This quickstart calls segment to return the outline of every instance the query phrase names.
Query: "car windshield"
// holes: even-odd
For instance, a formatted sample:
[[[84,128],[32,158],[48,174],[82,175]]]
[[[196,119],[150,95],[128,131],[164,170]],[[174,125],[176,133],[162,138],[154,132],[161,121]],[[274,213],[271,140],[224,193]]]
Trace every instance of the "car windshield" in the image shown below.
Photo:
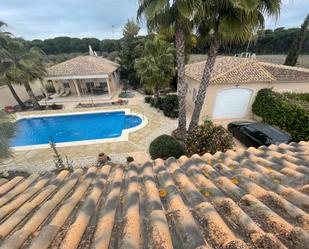
[[[269,138],[272,140],[279,141],[283,141],[289,138],[289,136],[276,128],[272,126],[265,124],[258,123],[254,124],[250,124],[250,131],[254,133],[253,136],[257,138],[263,142],[267,142],[267,138]]]

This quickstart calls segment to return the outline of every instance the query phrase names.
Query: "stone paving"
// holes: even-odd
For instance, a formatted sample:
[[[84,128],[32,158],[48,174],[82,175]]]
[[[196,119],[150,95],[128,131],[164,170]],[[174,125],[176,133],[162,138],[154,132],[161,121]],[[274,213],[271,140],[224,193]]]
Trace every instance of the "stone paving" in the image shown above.
[[[109,155],[114,162],[124,163],[127,156],[135,156],[135,159],[143,162],[149,159],[148,149],[152,140],[158,136],[164,134],[170,134],[177,126],[177,120],[173,120],[164,116],[162,113],[143,102],[145,97],[137,92],[135,97],[129,100],[129,104],[125,106],[114,106],[95,108],[65,109],[62,110],[29,112],[18,115],[24,115],[62,113],[77,112],[99,110],[110,110],[128,108],[133,112],[145,115],[148,120],[147,126],[137,131],[129,133],[129,141],[98,144],[77,146],[61,147],[57,148],[59,152],[63,157],[67,156],[69,161],[73,160],[73,166],[77,168],[82,167],[87,167],[94,163],[98,154],[103,152]],[[35,149],[37,150],[32,150],[13,153],[13,158],[7,160],[0,166],[2,170],[22,170],[30,172],[40,172],[55,169],[52,159],[53,154],[51,149]]]

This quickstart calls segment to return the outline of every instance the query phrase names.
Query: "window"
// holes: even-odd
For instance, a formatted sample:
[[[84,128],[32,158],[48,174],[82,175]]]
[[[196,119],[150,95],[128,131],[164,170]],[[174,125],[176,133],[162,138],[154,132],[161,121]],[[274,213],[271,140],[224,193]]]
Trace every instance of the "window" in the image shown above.
[[[87,90],[88,93],[92,93],[92,89],[94,88],[94,82],[86,82],[86,86]]]
[[[107,88],[107,82],[106,81],[102,81],[99,83],[99,87],[102,88]]]
[[[63,82],[63,87],[66,88],[70,88],[69,82]]]

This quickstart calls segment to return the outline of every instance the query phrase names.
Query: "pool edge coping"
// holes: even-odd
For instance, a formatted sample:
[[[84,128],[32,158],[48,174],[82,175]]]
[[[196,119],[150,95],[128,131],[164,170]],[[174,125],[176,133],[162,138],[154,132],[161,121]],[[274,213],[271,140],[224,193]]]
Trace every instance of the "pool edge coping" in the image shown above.
[[[129,141],[129,134],[136,131],[141,129],[148,125],[148,121],[147,117],[143,114],[132,112],[130,108],[124,108],[120,109],[102,110],[77,112],[46,114],[36,115],[20,116],[16,117],[16,121],[24,119],[47,117],[68,116],[82,114],[93,114],[97,113],[116,112],[120,112],[124,111],[125,115],[134,115],[142,119],[142,123],[135,127],[127,129],[122,130],[121,136],[114,138],[109,138],[89,140],[83,140],[71,142],[67,142],[55,143],[57,147],[66,147],[75,146],[88,145],[101,144],[117,142],[124,142]],[[45,149],[50,148],[50,144],[41,144],[37,145],[15,146],[9,148],[14,152],[28,151],[32,150]]]

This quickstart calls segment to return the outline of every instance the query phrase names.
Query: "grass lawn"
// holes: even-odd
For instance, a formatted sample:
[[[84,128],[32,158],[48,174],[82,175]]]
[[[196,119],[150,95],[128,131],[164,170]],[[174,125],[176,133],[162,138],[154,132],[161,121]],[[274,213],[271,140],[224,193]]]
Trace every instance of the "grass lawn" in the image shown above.
[[[258,54],[257,59],[261,61],[273,63],[278,64],[283,64],[285,60],[286,56],[286,55],[281,54],[279,55],[259,55]],[[300,55],[300,56],[298,60],[298,66],[303,67],[309,68],[309,55]],[[207,55],[203,54],[192,54],[191,53],[189,62],[191,63],[206,60]]]

